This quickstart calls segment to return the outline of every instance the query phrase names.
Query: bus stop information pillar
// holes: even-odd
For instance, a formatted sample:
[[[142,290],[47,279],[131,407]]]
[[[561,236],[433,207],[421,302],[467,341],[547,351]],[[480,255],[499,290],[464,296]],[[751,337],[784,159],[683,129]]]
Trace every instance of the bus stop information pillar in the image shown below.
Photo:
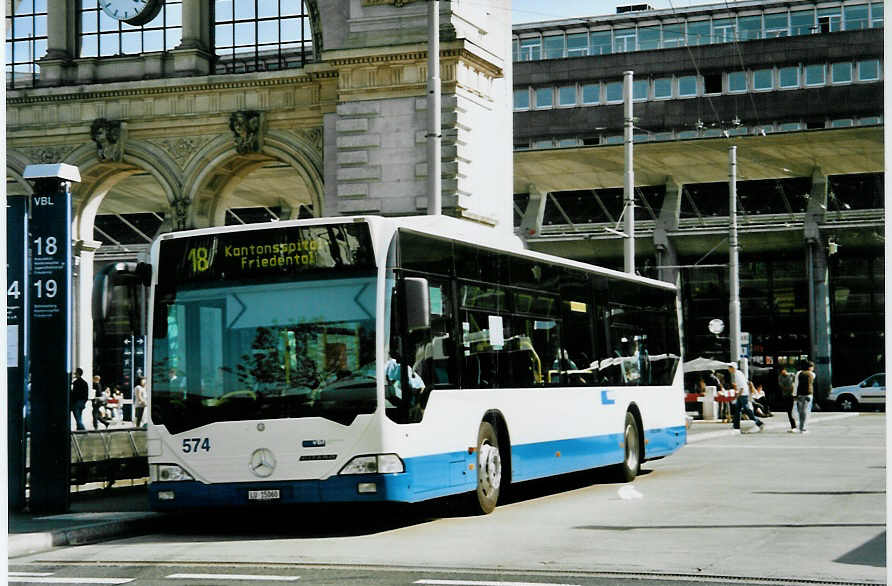
[[[28,296],[31,435],[30,457],[30,511],[35,512],[65,512],[70,504],[70,413],[72,310],[71,181],[80,181],[78,168],[63,164],[48,165],[31,165],[25,168],[24,178],[32,182],[34,191],[31,199],[29,229],[29,292]]]

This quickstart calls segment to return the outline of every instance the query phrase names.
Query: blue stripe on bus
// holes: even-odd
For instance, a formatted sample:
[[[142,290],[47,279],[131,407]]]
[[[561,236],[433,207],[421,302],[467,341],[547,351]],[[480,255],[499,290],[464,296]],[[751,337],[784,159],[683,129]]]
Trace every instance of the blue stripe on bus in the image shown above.
[[[169,510],[185,508],[204,508],[257,505],[248,499],[248,490],[280,489],[280,497],[276,502],[286,504],[332,502],[414,502],[473,490],[476,485],[476,455],[466,451],[446,453],[404,459],[406,472],[402,474],[379,474],[335,476],[322,480],[204,484],[197,482],[154,482],[149,485],[150,503],[157,510]],[[512,449],[512,480],[517,482],[620,463],[623,458],[622,433],[609,435],[516,445]],[[645,430],[646,458],[666,456],[685,444],[686,430],[683,426]],[[360,494],[357,489],[358,483],[376,483],[377,492]],[[174,501],[158,500],[158,491],[175,491]]]

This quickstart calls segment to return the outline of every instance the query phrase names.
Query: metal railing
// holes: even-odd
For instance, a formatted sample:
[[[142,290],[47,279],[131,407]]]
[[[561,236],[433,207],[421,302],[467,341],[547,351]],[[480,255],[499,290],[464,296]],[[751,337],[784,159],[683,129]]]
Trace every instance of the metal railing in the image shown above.
[[[119,480],[137,479],[148,477],[147,449],[146,430],[140,428],[93,431],[71,431],[71,453],[70,484],[79,485],[97,482],[102,482],[110,486]]]

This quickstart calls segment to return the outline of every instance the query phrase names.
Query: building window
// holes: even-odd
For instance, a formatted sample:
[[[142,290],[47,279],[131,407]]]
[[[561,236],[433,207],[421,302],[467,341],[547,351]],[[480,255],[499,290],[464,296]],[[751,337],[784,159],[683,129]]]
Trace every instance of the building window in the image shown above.
[[[537,140],[532,142],[531,147],[533,149],[548,149],[553,148],[554,144],[552,139],[546,139],[544,140]]]
[[[681,97],[697,96],[697,76],[682,76],[678,78],[678,96]]]
[[[589,105],[590,104],[598,104],[600,101],[600,84],[596,83],[591,84],[586,84],[582,86],[582,98],[583,104]]]
[[[805,80],[806,86],[823,86],[826,82],[826,72],[824,64],[817,64],[815,65],[809,65],[805,66]]]
[[[704,74],[704,94],[720,94],[722,90],[722,75],[719,73],[715,74]]]
[[[817,17],[819,32],[823,33],[836,32],[842,30],[842,20],[839,7],[833,7],[835,8],[830,8],[818,10]]]
[[[762,16],[759,15],[752,16],[740,17],[738,20],[738,27],[737,27],[739,38],[742,41],[758,39],[762,37]]]
[[[604,55],[612,53],[612,37],[610,31],[605,31],[601,32],[592,32],[590,37],[591,49],[591,55]]]
[[[614,52],[628,52],[636,50],[636,38],[635,29],[623,29],[614,31]]]
[[[535,89],[535,109],[548,109],[553,107],[554,103],[554,93],[553,88],[549,87],[544,88],[539,88]]]
[[[672,79],[667,77],[668,78],[658,78],[654,80],[654,99],[668,99],[672,97]]]
[[[779,87],[784,89],[793,88],[797,88],[799,85],[799,69],[798,65],[793,67],[784,67],[779,70]]]
[[[853,120],[850,118],[843,119],[836,119],[832,120],[830,124],[831,128],[838,128],[849,127],[853,126]]]
[[[615,81],[606,83],[606,101],[609,103],[623,102],[623,82]]]
[[[873,81],[879,79],[879,61],[874,59],[864,60],[858,62],[858,81]]]
[[[765,38],[773,38],[784,37],[789,34],[788,16],[786,12],[781,13],[765,14],[764,17]]]
[[[577,104],[576,85],[570,86],[562,86],[558,88],[558,106],[574,106]]]
[[[815,33],[815,12],[813,8],[808,10],[798,11],[791,11],[790,16],[790,22],[792,35],[807,35]]]
[[[528,110],[530,106],[530,93],[528,88],[523,88],[525,89],[514,90],[514,110]]]
[[[831,63],[831,83],[836,84],[850,83],[852,80],[852,63],[848,62]]]
[[[858,126],[878,125],[882,123],[881,117],[877,116],[870,117],[864,117],[858,119]]]
[[[47,12],[45,0],[39,0],[35,2],[30,1],[7,3],[5,63],[6,69],[6,82],[8,88],[32,87],[39,77],[40,69],[37,61],[47,53]]]
[[[573,34],[568,34],[566,38],[567,44],[567,57],[588,56],[588,33],[575,33]]]
[[[301,0],[217,0],[214,4],[214,45],[217,58],[215,69],[217,73],[234,73],[273,70],[302,67],[312,54],[312,36],[309,24],[309,16]]]
[[[736,40],[735,34],[736,32],[734,19],[727,18],[725,19],[717,19],[713,21],[713,31],[712,42],[717,43],[721,43],[732,42]]]
[[[787,132],[798,131],[802,129],[802,122],[790,122],[786,123],[782,123],[778,129],[783,132]]]
[[[649,82],[646,78],[642,80],[633,80],[633,101],[643,101],[648,99]]]
[[[663,25],[663,40],[662,47],[667,48],[680,47],[685,45],[684,23],[678,23],[674,24]]]
[[[753,71],[753,87],[754,91],[765,91],[773,89],[773,69],[761,69]]]
[[[118,55],[137,55],[142,53],[167,51],[176,47],[182,41],[182,1],[168,1],[164,3],[161,10],[153,20],[143,26],[134,26],[111,18],[100,9],[98,0],[81,0],[79,38],[80,44],[79,57],[102,57]]]
[[[844,9],[844,26],[845,30],[853,30],[869,28],[868,12],[869,8],[867,4],[861,4],[863,5],[845,6]]]
[[[875,1],[871,3],[871,28],[883,28],[884,12],[884,7],[883,2],[879,1]]]
[[[742,71],[738,71],[736,72],[730,72],[727,74],[728,80],[728,93],[738,93],[747,91],[746,76],[746,72]]]
[[[678,139],[684,139],[699,138],[699,132],[695,130],[687,130],[678,132]]]
[[[519,61],[536,61],[541,59],[541,42],[539,38],[532,38],[528,39],[520,39]]]
[[[651,26],[649,27],[640,27],[638,30],[638,50],[654,50],[660,48],[661,31],[659,26]]]
[[[691,21],[687,23],[687,39],[688,45],[704,45],[710,43],[711,31],[710,21],[705,20],[703,21]]]
[[[564,38],[562,34],[557,36],[546,36],[543,38],[544,56],[545,59],[558,59],[564,57]]]

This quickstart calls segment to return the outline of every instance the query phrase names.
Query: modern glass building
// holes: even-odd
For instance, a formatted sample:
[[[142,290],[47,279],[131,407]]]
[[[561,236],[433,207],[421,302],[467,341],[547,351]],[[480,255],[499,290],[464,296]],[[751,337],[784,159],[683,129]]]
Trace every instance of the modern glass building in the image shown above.
[[[636,268],[641,273],[680,282],[684,309],[686,357],[707,356],[728,359],[728,340],[707,331],[710,319],[728,319],[729,146],[738,146],[737,206],[741,238],[740,291],[743,331],[749,332],[752,372],[774,388],[777,369],[808,359],[816,361],[821,393],[832,385],[851,384],[884,368],[883,3],[853,0],[843,2],[733,2],[654,11],[646,5],[619,7],[616,14],[514,25],[513,31],[515,139],[515,224],[533,248],[623,268],[622,228],[623,198],[623,80],[625,71],[633,71]]]

